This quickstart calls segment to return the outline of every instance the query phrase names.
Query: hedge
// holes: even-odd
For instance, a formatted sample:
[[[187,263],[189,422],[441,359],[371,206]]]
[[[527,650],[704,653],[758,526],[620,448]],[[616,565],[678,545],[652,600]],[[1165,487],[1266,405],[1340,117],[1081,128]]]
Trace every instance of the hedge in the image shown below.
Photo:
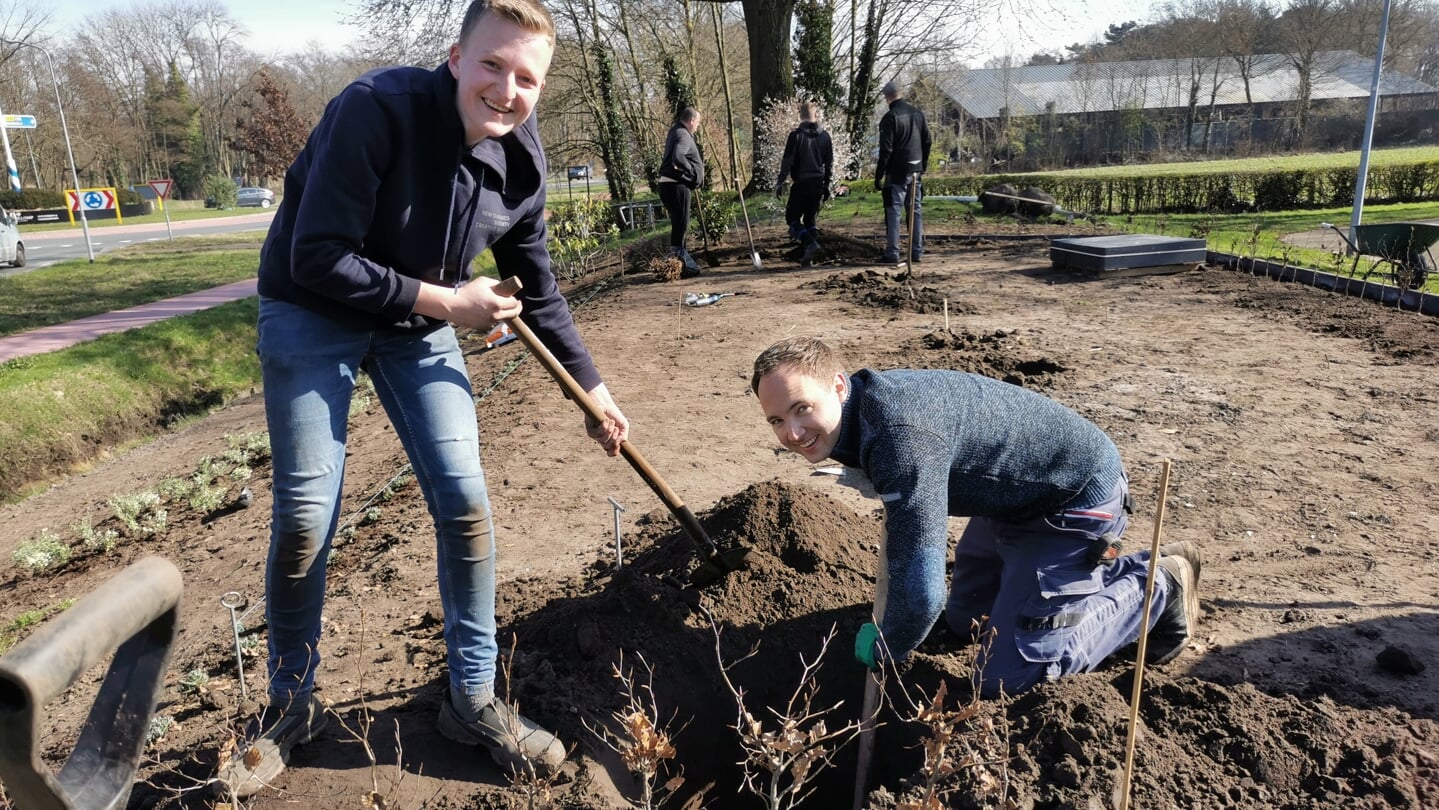
[[[1044,174],[951,176],[933,175],[925,176],[926,195],[975,195],[1004,182],[1018,189],[1036,186],[1053,195],[1062,207],[1074,211],[1107,215],[1175,213],[1272,211],[1352,205],[1358,167],[1340,168],[1198,173],[1180,175],[1124,176],[1091,175],[1080,177]],[[1439,161],[1370,167],[1364,202],[1370,204],[1439,201]]]

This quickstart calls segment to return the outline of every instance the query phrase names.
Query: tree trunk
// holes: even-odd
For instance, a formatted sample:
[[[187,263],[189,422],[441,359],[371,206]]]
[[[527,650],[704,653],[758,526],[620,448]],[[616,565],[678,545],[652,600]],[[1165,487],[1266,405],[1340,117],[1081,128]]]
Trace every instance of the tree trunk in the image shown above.
[[[795,0],[741,0],[748,39],[750,59],[751,101],[752,122],[759,118],[766,102],[773,98],[790,98],[794,95],[790,51],[791,29]],[[758,140],[751,137],[752,166],[760,165]],[[755,179],[752,174],[748,188],[751,192],[755,190]]]

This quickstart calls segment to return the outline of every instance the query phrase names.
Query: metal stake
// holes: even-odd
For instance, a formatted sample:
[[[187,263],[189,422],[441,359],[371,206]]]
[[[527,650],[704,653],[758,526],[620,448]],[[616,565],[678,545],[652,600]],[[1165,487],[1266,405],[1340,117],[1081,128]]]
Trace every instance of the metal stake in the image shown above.
[[[624,512],[625,508],[616,500],[612,497],[607,497],[607,500],[613,508],[613,518],[615,545],[616,561],[616,570],[622,568],[622,550],[621,535],[620,514]]]
[[[221,595],[221,604],[229,610],[237,665],[238,681],[241,689],[242,699],[249,699],[244,675],[244,668],[240,636],[240,623],[235,613],[236,609],[244,605],[245,600],[242,594],[236,591],[231,591]]]

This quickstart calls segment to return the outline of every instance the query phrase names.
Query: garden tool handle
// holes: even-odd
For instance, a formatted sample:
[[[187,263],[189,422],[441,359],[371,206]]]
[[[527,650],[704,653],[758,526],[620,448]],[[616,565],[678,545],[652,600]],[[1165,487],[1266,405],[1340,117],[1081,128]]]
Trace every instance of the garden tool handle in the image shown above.
[[[173,564],[159,557],[148,557],[130,565],[0,657],[0,778],[17,806],[47,810],[85,810],[125,806],[178,630],[182,577]],[[110,652],[115,653],[71,753],[59,773],[53,773],[40,757],[44,708]]]
[[[707,556],[715,556],[716,547],[692,512],[637,449],[626,440],[620,444],[621,454],[664,503],[691,538]],[[541,363],[569,397],[577,403],[587,416],[599,423],[606,421],[607,415],[521,319],[515,316],[504,321]],[[498,295],[513,296],[523,288],[518,277],[512,276],[503,280],[492,289]]]

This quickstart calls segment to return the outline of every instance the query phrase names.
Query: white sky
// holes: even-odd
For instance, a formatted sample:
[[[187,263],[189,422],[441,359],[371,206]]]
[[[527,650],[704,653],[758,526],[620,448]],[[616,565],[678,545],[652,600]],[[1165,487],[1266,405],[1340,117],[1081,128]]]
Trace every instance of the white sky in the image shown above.
[[[1037,50],[1061,49],[1067,45],[1099,39],[1111,23],[1147,19],[1160,0],[1005,0],[1010,8],[1020,6],[1043,20],[1018,23],[1012,13],[998,19],[990,29],[980,34],[986,52],[968,60],[972,66],[979,66],[987,57],[1004,55],[1007,50],[1021,60]],[[302,51],[309,42],[318,42],[334,53],[357,38],[355,29],[340,22],[352,12],[357,0],[224,0],[231,16],[250,30],[249,48],[265,55]],[[66,32],[80,20],[101,10],[130,8],[135,0],[61,0],[53,5],[45,4],[52,11],[58,32]]]

